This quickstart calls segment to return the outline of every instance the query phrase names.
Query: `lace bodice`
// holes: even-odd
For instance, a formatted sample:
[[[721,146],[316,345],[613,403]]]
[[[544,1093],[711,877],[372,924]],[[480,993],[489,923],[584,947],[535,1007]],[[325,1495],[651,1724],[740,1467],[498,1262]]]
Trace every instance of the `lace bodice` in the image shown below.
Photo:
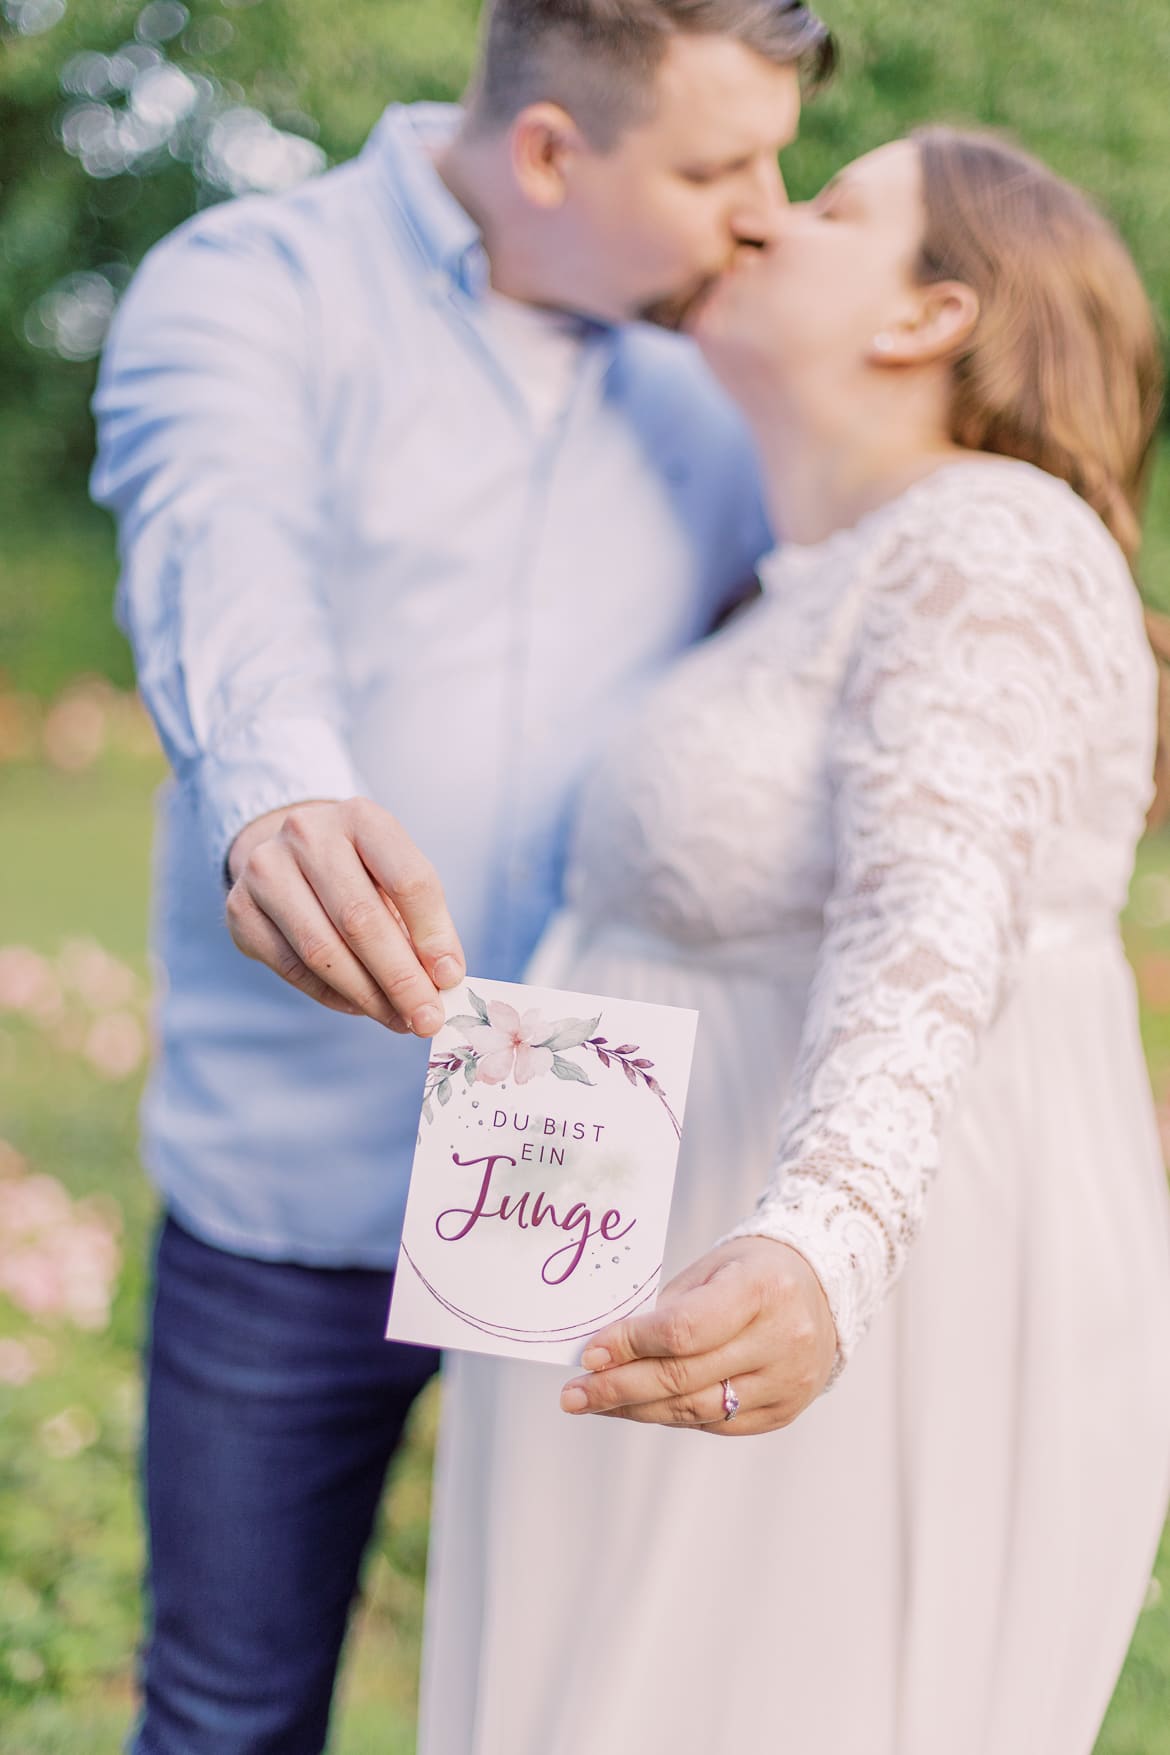
[[[1151,788],[1156,678],[1125,559],[1094,514],[1064,485],[1021,462],[981,458],[946,466],[855,526],[811,547],[789,546],[764,565],[764,596],[674,669],[615,741],[584,792],[570,868],[569,897],[583,915],[642,928],[703,952],[815,932],[820,942],[796,1068],[782,1115],[775,1172],[754,1213],[733,1234],[766,1234],[796,1246],[817,1270],[837,1322],[840,1370],[899,1273],[919,1227],[949,1108],[1030,947],[1062,922],[1111,923],[1122,906]]]

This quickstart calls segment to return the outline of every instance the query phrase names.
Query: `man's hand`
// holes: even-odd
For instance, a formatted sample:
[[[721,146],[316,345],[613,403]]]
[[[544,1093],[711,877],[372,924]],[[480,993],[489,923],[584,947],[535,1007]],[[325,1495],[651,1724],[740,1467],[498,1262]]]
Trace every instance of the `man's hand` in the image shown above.
[[[457,986],[466,973],[464,956],[436,873],[391,814],[365,798],[303,803],[269,813],[244,828],[232,845],[227,865],[233,884],[227,899],[227,919],[233,940],[245,955],[267,965],[289,983],[332,1010],[371,1017],[397,1032],[432,1037],[445,1021],[438,990]]]
[[[574,1379],[562,1390],[561,1407],[569,1413],[599,1413],[638,1422],[660,1423],[735,1437],[767,1432],[790,1423],[821,1393],[837,1356],[835,1326],[820,1282],[802,1255],[781,1242],[749,1236],[719,1246],[675,1278],[663,1291],[655,1310],[613,1324],[592,1338],[581,1359],[590,1375]],[[731,1421],[725,1419],[722,1382],[730,1378],[741,1410]]]

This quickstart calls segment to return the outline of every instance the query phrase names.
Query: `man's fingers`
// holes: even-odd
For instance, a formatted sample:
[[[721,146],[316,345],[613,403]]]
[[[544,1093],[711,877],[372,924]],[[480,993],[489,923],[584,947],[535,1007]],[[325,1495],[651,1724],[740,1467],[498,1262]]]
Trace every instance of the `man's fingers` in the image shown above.
[[[362,861],[396,906],[427,977],[440,989],[456,987],[466,974],[466,960],[436,872],[397,823],[388,814],[366,800],[355,799],[347,807],[353,840]]]
[[[581,1360],[587,1370],[599,1370],[640,1359],[686,1358],[717,1351],[746,1328],[758,1310],[758,1292],[736,1261],[718,1265],[701,1283],[683,1291],[669,1291],[654,1310],[621,1320],[593,1336]]]
[[[314,976],[360,1012],[392,1028],[398,1014],[373,977],[343,941],[291,852],[274,839],[253,851],[242,881],[251,900],[276,928],[301,964]]]
[[[405,1019],[419,1035],[433,1035],[443,1024],[444,1014],[439,994],[420,962],[397,907],[388,907],[381,890],[359,857],[354,845],[344,839],[323,846],[313,838],[298,839],[294,828],[288,842],[300,868],[340,938],[401,1018]]]
[[[389,813],[365,798],[340,801],[311,801],[258,819],[233,842],[230,869],[238,882],[229,897],[229,918],[236,944],[315,997],[328,988],[359,1011],[393,1028],[400,1019],[419,1036],[433,1037],[445,1022],[440,990],[456,986],[466,975],[465,961],[436,872]],[[256,927],[244,898],[272,923],[283,945]]]
[[[362,1016],[360,1011],[306,967],[281,933],[248,895],[238,887],[230,893],[228,908],[229,925],[234,942],[244,955],[265,964],[290,984],[327,1008],[346,1015]],[[396,1028],[405,1034],[406,1026],[398,1022]]]

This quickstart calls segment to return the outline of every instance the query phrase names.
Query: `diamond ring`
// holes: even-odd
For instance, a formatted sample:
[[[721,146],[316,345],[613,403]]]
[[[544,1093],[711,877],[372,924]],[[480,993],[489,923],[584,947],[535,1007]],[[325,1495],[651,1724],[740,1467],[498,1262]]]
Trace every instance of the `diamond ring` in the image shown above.
[[[724,1415],[724,1420],[728,1422],[734,1419],[740,1410],[740,1400],[729,1379],[724,1379],[722,1383],[722,1392]]]

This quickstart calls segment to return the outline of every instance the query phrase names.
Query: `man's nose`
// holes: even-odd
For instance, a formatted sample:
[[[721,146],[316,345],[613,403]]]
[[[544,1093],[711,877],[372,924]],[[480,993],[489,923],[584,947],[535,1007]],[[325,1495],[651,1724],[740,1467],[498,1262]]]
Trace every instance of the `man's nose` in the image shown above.
[[[775,241],[788,203],[788,197],[778,159],[764,156],[752,168],[750,189],[734,215],[733,226],[738,243],[763,245]]]

